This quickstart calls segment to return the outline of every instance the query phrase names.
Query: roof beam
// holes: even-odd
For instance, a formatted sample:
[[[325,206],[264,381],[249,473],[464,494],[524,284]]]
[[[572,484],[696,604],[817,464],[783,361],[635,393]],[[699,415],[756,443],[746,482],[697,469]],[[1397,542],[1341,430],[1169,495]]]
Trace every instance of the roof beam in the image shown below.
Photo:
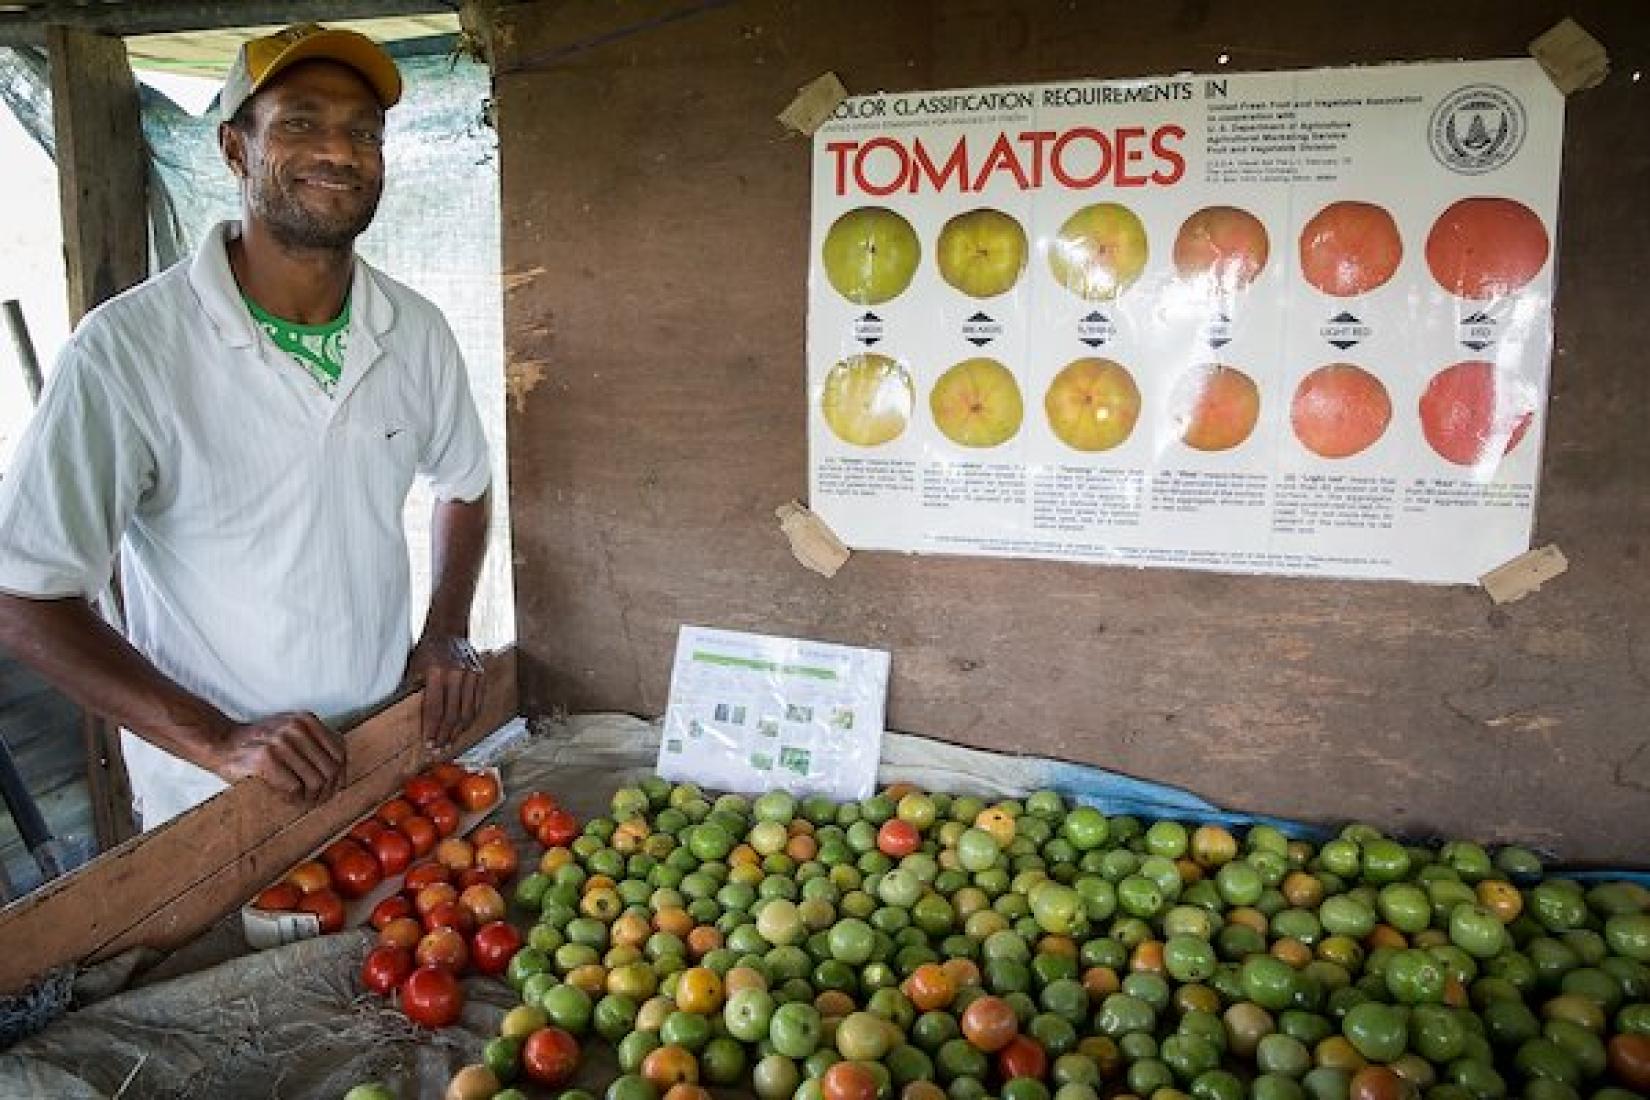
[[[0,3],[0,46],[45,44],[47,26],[56,25],[112,36],[134,36],[196,30],[288,24],[310,21],[331,23],[398,16],[457,12],[458,0],[238,0],[234,4],[204,0],[146,0],[142,3],[77,3],[66,0],[50,0],[25,5]]]

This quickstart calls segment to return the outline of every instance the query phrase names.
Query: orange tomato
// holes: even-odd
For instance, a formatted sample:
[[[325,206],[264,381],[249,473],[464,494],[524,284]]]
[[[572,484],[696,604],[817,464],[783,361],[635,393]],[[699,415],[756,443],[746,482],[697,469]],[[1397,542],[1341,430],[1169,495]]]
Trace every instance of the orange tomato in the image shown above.
[[[296,909],[304,893],[299,884],[289,879],[272,885],[260,892],[252,902],[253,907],[269,911],[288,911]]]
[[[475,850],[475,862],[477,866],[494,872],[507,880],[515,874],[519,866],[519,858],[516,848],[507,840],[493,840],[478,844]]]
[[[415,949],[423,934],[423,929],[419,921],[411,916],[393,918],[380,928],[378,941],[380,945],[400,947],[409,950]]]
[[[640,1074],[660,1090],[666,1090],[680,1083],[696,1084],[699,1079],[699,1069],[696,1059],[689,1051],[678,1045],[666,1045],[653,1050],[643,1059]]]
[[[1607,1048],[1607,1063],[1613,1076],[1626,1087],[1641,1094],[1650,1094],[1650,1036],[1632,1033],[1620,1033],[1610,1038]]]
[[[328,888],[331,884],[331,875],[326,866],[319,862],[311,860],[298,864],[287,873],[285,881],[297,886],[302,893],[307,894]]]
[[[1164,973],[1165,967],[1163,942],[1154,940],[1143,940],[1135,949],[1130,958],[1130,970],[1136,972],[1143,971],[1160,974]]]
[[[449,836],[439,842],[434,851],[435,860],[455,872],[467,869],[475,865],[475,851],[470,842],[461,838]]]
[[[692,929],[687,938],[687,945],[691,954],[697,959],[722,946],[723,934],[712,925],[699,925]]]
[[[1270,954],[1298,970],[1313,960],[1313,950],[1298,939],[1284,937],[1275,941],[1270,950]]]
[[[1003,999],[989,994],[977,998],[968,1005],[961,1020],[961,1031],[971,1045],[986,1053],[994,1053],[1006,1047],[1018,1033],[1018,1022],[1014,1009]]]
[[[1398,1074],[1388,1067],[1371,1065],[1359,1070],[1351,1079],[1347,1100],[1405,1100],[1410,1094],[1410,1088]]]
[[[956,996],[956,989],[950,977],[940,965],[933,963],[926,963],[917,967],[907,979],[906,995],[918,1009],[923,1012],[947,1008]]]
[[[1082,983],[1089,996],[1091,1005],[1098,1005],[1108,996],[1120,990],[1120,980],[1116,972],[1111,967],[1090,967],[1082,976]]]
[[[478,848],[488,843],[495,841],[511,842],[511,838],[504,827],[496,823],[492,823],[481,826],[472,833],[469,838]]]
[[[977,964],[967,958],[953,958],[946,961],[940,965],[951,981],[954,988],[959,990],[965,987],[978,987],[981,983],[981,973]]]
[[[723,996],[722,978],[712,969],[700,966],[683,971],[678,979],[675,997],[678,1007],[681,1011],[697,1015],[709,1015],[721,1008]]]
[[[1523,907],[1522,895],[1516,886],[1506,881],[1485,879],[1477,884],[1476,891],[1480,904],[1486,908],[1504,924],[1509,924],[1519,916]]]

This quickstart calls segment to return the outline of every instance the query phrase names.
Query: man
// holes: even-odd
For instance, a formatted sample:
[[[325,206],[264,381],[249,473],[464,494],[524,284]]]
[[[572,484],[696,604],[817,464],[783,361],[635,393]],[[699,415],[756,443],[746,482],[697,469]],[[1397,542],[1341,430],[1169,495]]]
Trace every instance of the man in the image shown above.
[[[362,35],[304,24],[244,45],[221,93],[220,149],[241,187],[243,220],[216,225],[194,257],[90,312],[70,339],[0,490],[0,644],[85,707],[119,723],[140,820],[151,829],[240,779],[256,778],[304,802],[324,800],[344,777],[345,742],[327,723],[388,697],[402,681],[424,683],[423,736],[443,748],[477,713],[481,670],[465,637],[488,526],[488,453],[455,340],[436,307],[354,256],[353,241],[371,222],[382,190],[384,113],[399,100],[402,83],[391,59]],[[420,637],[413,643],[403,505],[415,472],[434,485],[432,598]],[[107,585],[120,551],[127,623],[123,639],[89,605]]]

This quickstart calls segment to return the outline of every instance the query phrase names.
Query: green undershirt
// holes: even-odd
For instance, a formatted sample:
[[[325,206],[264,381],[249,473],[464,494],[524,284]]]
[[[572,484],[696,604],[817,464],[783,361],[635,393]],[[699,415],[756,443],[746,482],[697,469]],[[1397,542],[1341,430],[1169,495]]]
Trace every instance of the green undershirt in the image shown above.
[[[291,322],[268,313],[249,297],[242,297],[258,325],[278,347],[308,372],[325,394],[333,395],[341,374],[347,349],[350,305],[347,297],[338,318],[320,325],[305,325]]]

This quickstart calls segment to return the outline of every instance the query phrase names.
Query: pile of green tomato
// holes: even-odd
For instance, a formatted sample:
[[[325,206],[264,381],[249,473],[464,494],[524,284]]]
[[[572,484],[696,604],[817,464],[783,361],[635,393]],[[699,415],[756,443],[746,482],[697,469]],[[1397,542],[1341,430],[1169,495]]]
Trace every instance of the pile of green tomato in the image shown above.
[[[1629,882],[1586,884],[1545,874],[1531,852],[1455,841],[1438,848],[1410,847],[1357,824],[1318,847],[1261,824],[1241,831],[1108,815],[1046,791],[997,803],[897,786],[860,802],[721,795],[653,779],[614,793],[608,816],[587,821],[571,845],[548,849],[513,898],[529,932],[505,977],[521,996],[457,1096],[627,1100],[707,1100],[711,1086],[733,1086],[767,1100],[1179,1100],[1619,1099],[1650,1094],[1650,891]],[[589,1045],[598,1037],[616,1049],[617,1072],[595,1073]]]

